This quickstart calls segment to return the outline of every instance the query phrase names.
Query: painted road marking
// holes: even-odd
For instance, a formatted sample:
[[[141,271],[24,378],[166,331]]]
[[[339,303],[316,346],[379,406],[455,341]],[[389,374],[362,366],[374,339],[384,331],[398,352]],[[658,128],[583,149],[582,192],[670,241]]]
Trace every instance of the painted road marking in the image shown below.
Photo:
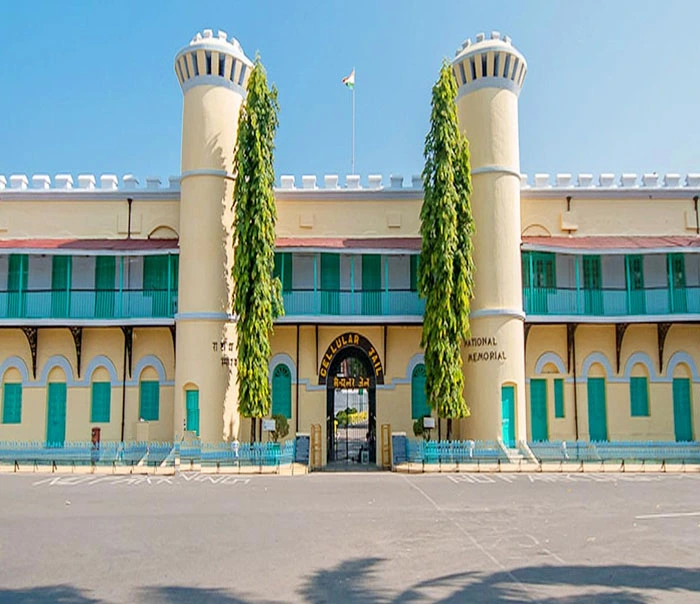
[[[81,476],[50,476],[34,482],[31,486],[76,486],[80,485],[93,486],[99,484],[136,486],[137,485],[174,485],[186,482],[193,482],[220,485],[233,485],[244,486],[249,484],[252,479],[229,475],[212,475],[196,473],[189,473],[170,476],[103,476],[97,477],[93,475]]]
[[[635,519],[651,519],[672,518],[687,517],[700,516],[700,511],[696,512],[689,512],[667,513],[653,514],[641,515],[635,516]]]
[[[633,474],[569,473],[508,473],[500,474],[444,474],[446,479],[455,484],[493,484],[498,482],[513,483],[519,482],[540,483],[607,483],[630,482],[657,482],[663,479],[665,475]],[[682,475],[692,478],[700,478],[700,476],[694,476]]]

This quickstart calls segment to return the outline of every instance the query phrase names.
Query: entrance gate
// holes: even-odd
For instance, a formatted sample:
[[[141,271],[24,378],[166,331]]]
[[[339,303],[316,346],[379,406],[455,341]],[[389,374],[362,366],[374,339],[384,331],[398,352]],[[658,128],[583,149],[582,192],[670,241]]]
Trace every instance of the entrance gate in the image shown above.
[[[377,351],[366,338],[356,333],[346,333],[334,340],[323,357],[319,371],[319,384],[326,385],[327,395],[327,458],[328,462],[361,463],[376,464],[376,385],[384,383],[383,370]]]

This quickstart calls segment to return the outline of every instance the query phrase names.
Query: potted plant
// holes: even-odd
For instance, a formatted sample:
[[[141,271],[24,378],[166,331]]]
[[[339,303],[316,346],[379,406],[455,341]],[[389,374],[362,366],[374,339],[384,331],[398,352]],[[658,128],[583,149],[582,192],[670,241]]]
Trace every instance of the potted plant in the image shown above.
[[[424,427],[424,418],[421,417],[414,422],[413,427],[413,432],[416,437],[422,437],[426,442],[430,442],[431,428],[429,427]]]
[[[278,441],[286,437],[289,433],[289,424],[287,418],[283,415],[277,414],[272,416],[272,418],[275,422],[275,430],[270,432],[270,436],[273,442],[279,444]]]

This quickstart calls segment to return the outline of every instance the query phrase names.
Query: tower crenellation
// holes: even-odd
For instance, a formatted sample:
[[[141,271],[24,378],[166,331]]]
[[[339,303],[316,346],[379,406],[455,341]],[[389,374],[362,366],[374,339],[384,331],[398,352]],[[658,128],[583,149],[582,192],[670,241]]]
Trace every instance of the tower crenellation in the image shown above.
[[[460,95],[485,86],[507,88],[519,95],[527,70],[527,64],[525,58],[512,44],[509,36],[502,36],[500,32],[493,31],[488,38],[484,33],[477,34],[475,42],[468,38],[455,53],[455,57],[452,62],[454,74],[458,84]]]
[[[216,34],[210,29],[206,29],[194,36],[188,45],[178,52],[175,58],[175,72],[184,91],[195,85],[205,83],[211,85],[224,85],[238,92],[244,92],[253,64],[245,54],[238,40],[234,37],[228,38],[226,31],[218,30]]]

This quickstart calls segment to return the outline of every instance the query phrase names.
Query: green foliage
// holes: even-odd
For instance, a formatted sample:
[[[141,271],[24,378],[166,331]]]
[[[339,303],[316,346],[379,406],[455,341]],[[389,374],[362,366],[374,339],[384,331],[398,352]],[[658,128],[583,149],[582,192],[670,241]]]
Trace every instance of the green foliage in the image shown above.
[[[351,421],[352,417],[358,413],[357,409],[353,407],[348,407],[345,409],[337,412],[335,418],[337,422],[338,427],[347,427]]]
[[[431,432],[431,428],[424,428],[424,418],[419,418],[413,422],[413,432],[416,437],[423,437],[426,442],[430,441]]]
[[[275,87],[269,88],[264,67],[257,56],[249,79],[246,98],[240,113],[234,161],[235,186],[234,191],[234,219],[233,310],[238,316],[238,370],[239,410],[244,417],[261,418],[269,413],[271,397],[268,375],[268,362],[270,354],[270,338],[274,318],[283,312],[280,279],[273,278],[276,212],[273,188],[275,179],[273,163],[274,155],[274,140],[277,127],[279,106]]]
[[[281,439],[285,438],[289,433],[289,424],[287,419],[284,415],[276,414],[271,417],[275,422],[275,430],[270,433],[271,438],[274,442],[278,442]]]
[[[459,130],[455,102],[457,88],[450,64],[444,61],[437,81],[432,90],[430,126],[424,149],[425,165],[423,172],[424,199],[421,211],[421,231],[422,241],[418,285],[420,295],[426,299],[422,338],[422,345],[425,349],[426,389],[429,404],[442,418],[457,418],[469,416],[469,409],[463,397],[463,379],[460,349],[469,334],[469,320],[470,300],[473,296],[472,236],[475,230],[470,207],[471,188],[468,143]]]

